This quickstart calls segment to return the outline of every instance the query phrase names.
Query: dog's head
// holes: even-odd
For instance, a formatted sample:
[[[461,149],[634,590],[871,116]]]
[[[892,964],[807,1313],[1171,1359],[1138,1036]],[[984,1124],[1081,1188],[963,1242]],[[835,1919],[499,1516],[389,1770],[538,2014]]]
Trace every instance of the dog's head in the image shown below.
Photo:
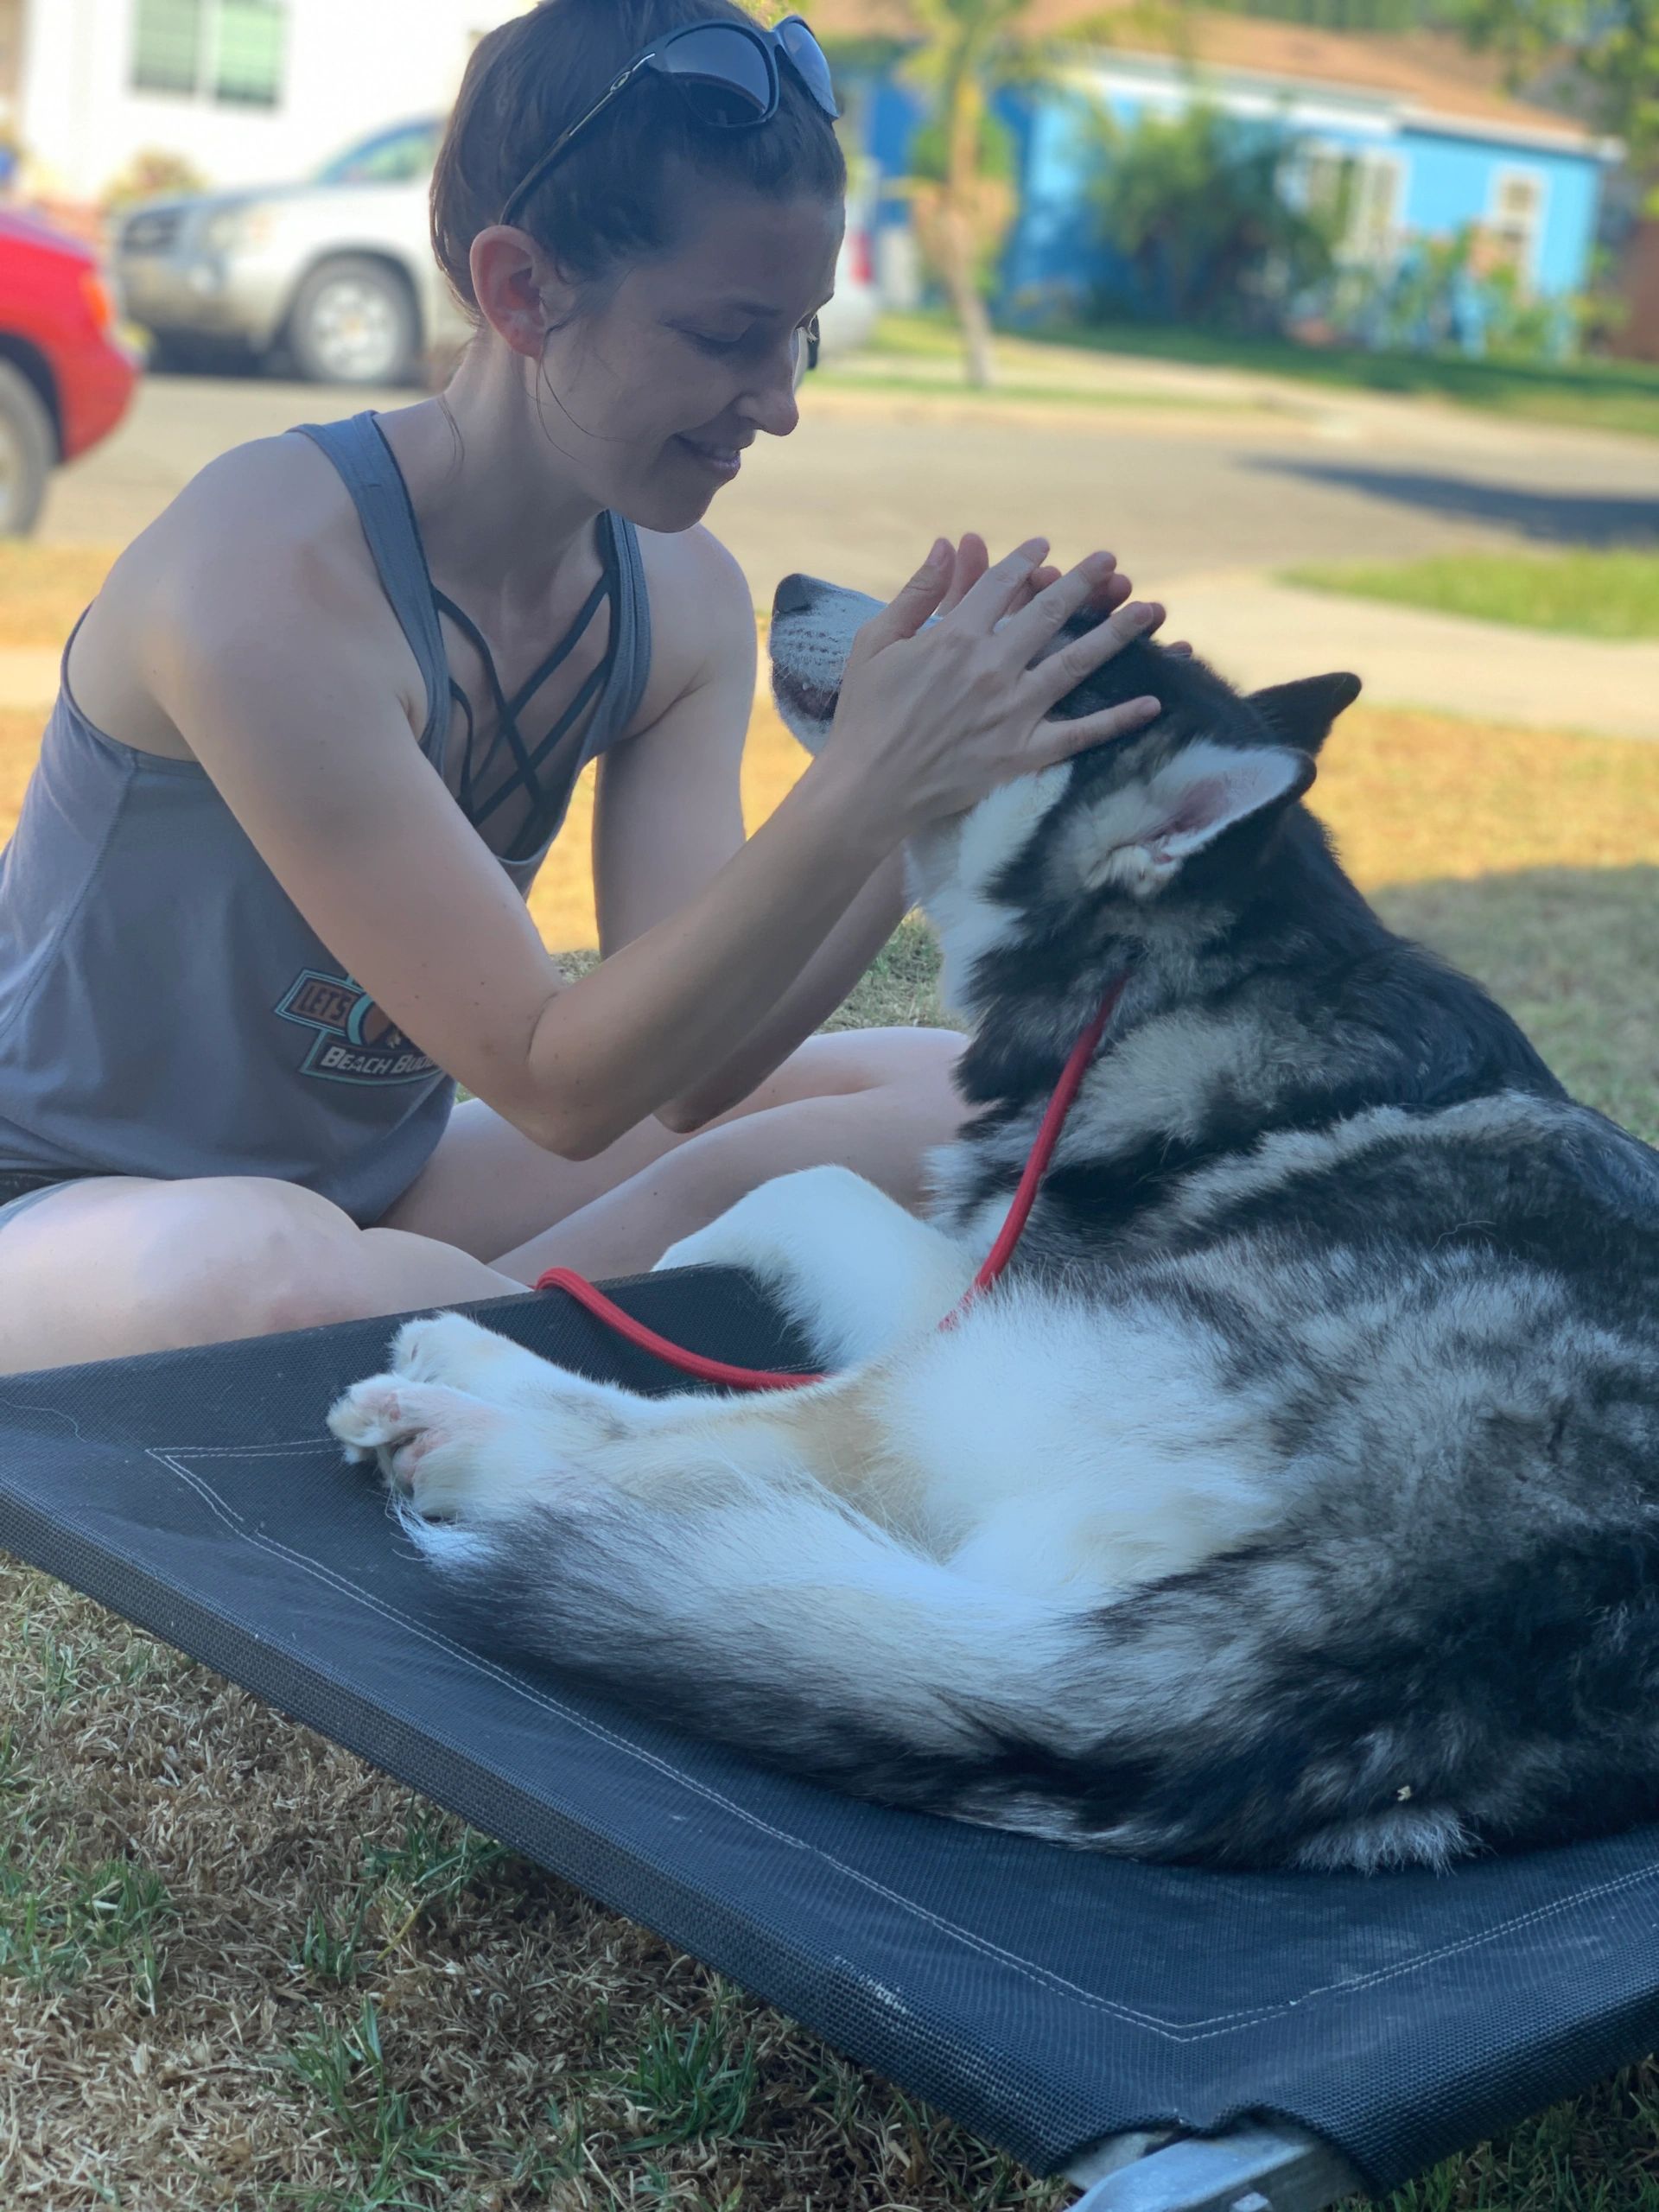
[[[1242,696],[1206,666],[1144,640],[1126,648],[1059,703],[1056,717],[1074,719],[1141,696],[1157,696],[1164,711],[1141,732],[997,789],[969,812],[929,826],[906,849],[913,893],[932,918],[945,951],[945,996],[966,1012],[980,997],[973,979],[983,956],[1000,947],[1065,940],[1092,964],[1120,940],[1155,954],[1214,940],[1249,901],[1286,817],[1314,779],[1316,754],[1335,718],[1360,691],[1357,677],[1334,673]],[[853,636],[880,603],[817,580],[794,575],[779,588],[770,635],[774,695],[784,721],[810,752],[828,737]],[[1077,635],[1099,618],[1085,617],[1065,634]]]

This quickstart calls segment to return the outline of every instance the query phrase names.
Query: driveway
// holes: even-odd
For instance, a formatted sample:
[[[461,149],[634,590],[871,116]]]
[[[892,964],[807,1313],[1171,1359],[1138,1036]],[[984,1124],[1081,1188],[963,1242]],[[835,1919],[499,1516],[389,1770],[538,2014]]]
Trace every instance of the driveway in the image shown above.
[[[1202,629],[1182,623],[1182,580],[1192,581],[1196,618],[1222,577],[1248,579],[1255,594],[1246,619],[1230,624],[1225,666],[1250,681],[1287,671],[1248,648],[1266,632],[1298,666],[1298,633],[1319,630],[1319,658],[1344,644],[1343,601],[1317,622],[1280,600],[1262,573],[1303,561],[1401,558],[1470,546],[1659,545],[1659,443],[1516,423],[1437,405],[1319,397],[1302,409],[1271,409],[1218,392],[1217,404],[1126,391],[1109,404],[1063,408],[954,401],[855,389],[845,382],[808,391],[803,424],[791,439],[759,447],[710,516],[765,605],[779,575],[799,567],[886,596],[920,560],[935,534],[979,529],[999,550],[1039,531],[1051,534],[1059,558],[1104,543],[1117,552],[1141,591],[1168,599],[1175,628]],[[48,539],[124,543],[143,527],[197,468],[231,444],[362,406],[405,404],[405,393],[359,393],[257,379],[153,376],[118,435],[55,482],[43,524]],[[1391,683],[1389,639],[1355,613],[1351,657],[1367,670],[1373,696],[1481,710],[1481,668],[1503,634],[1439,619],[1433,652]],[[1659,701],[1659,651],[1597,648],[1587,642],[1553,640],[1532,658],[1559,671],[1562,702],[1639,683],[1647,701]],[[1530,681],[1519,688],[1537,719],[1582,721]]]

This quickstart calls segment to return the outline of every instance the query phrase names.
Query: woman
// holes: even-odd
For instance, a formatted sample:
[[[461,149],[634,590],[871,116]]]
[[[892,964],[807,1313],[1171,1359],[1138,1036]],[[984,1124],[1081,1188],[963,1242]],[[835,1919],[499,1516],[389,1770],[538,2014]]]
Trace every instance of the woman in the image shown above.
[[[0,1370],[9,1372],[514,1293],[555,1262],[609,1274],[640,1268],[761,1179],[814,1161],[841,1160],[913,1202],[925,1151],[951,1128],[953,1037],[924,1031],[814,1036],[900,917],[902,836],[1025,769],[1141,724],[1154,702],[1063,726],[1044,720],[1056,698],[1160,613],[1131,607],[1105,554],[1060,579],[1035,540],[991,569],[979,540],[944,543],[861,639],[831,744],[755,837],[742,842],[737,767],[754,683],[751,597],[734,563],[698,522],[756,435],[792,431],[804,332],[832,288],[844,186],[827,68],[803,23],[763,33],[729,0],[546,0],[483,40],[469,67],[433,181],[434,246],[479,333],[442,398],[238,447],[206,468],[121,558],[68,644],[60,690],[0,889]],[[581,765],[600,758],[595,855],[603,965],[565,988],[523,904]],[[1118,610],[1085,645],[1027,668],[1059,624],[1090,598]]]

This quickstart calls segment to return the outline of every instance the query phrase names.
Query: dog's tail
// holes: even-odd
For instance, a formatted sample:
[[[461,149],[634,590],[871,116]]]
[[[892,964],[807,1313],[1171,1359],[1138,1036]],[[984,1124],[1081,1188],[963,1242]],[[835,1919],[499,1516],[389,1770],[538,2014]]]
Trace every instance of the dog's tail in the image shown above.
[[[662,1720],[724,1740],[773,1764],[862,1796],[1090,1847],[1162,1859],[1327,1866],[1443,1863],[1467,1844],[1386,1685],[1350,1668],[1309,1668],[1306,1635],[1286,1636],[1329,1608],[1292,1559],[1243,1552],[1093,1609],[1007,1592],[915,1553],[816,1484],[746,1484],[734,1475],[719,1503],[644,1506],[619,1491],[562,1484],[509,1518],[474,1527],[429,1522],[405,1507],[404,1527],[450,1586],[479,1641],[531,1656]]]

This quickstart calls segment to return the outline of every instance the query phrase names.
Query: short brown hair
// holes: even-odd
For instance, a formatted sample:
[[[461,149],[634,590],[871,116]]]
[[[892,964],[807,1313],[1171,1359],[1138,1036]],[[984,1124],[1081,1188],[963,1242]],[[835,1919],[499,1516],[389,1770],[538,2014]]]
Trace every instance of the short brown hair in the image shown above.
[[[619,264],[669,250],[678,230],[670,174],[680,163],[720,184],[742,186],[770,196],[842,195],[847,180],[844,162],[831,124],[785,65],[777,114],[759,129],[723,130],[700,124],[682,93],[648,71],[572,147],[528,199],[517,220],[577,281],[598,279]],[[435,257],[461,305],[476,316],[468,258],[474,238],[499,219],[511,193],[542,155],[600,99],[608,85],[655,36],[690,22],[754,20],[732,0],[544,0],[483,37],[470,59],[430,185],[431,233]]]

